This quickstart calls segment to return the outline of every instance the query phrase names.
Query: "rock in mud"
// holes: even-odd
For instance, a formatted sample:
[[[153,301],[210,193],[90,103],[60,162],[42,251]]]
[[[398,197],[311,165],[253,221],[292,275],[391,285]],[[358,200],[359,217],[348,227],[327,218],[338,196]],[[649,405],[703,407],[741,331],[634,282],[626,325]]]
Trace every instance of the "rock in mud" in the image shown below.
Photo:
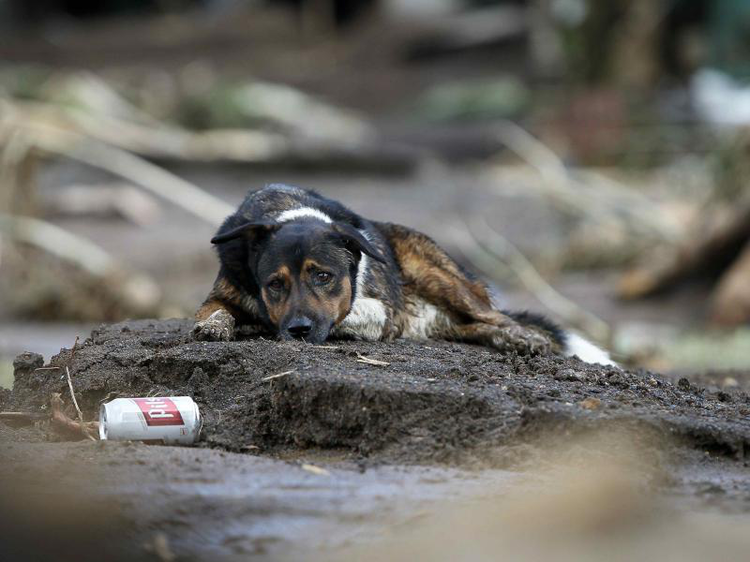
[[[38,356],[26,354],[17,359],[15,386],[4,407],[19,410],[43,409],[53,391],[68,399],[67,384],[60,371],[68,365],[80,406],[87,419],[96,419],[100,403],[119,396],[188,395],[198,401],[205,420],[202,445],[233,450],[284,454],[298,450],[331,449],[350,458],[366,457],[399,462],[456,462],[479,458],[494,446],[518,443],[547,432],[568,431],[624,424],[687,446],[735,457],[750,449],[750,397],[737,389],[727,398],[644,371],[631,372],[555,356],[530,358],[498,353],[481,347],[436,341],[383,343],[335,341],[323,346],[271,341],[260,338],[231,342],[204,342],[193,339],[191,320],[144,320],[101,326],[74,353],[63,349],[47,366],[61,369],[43,369]]]

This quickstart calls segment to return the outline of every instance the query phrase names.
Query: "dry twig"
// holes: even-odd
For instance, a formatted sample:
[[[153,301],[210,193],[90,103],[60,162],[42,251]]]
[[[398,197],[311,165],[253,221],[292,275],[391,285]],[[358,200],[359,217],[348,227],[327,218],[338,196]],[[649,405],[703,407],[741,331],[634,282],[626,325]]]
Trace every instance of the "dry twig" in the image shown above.
[[[142,158],[118,148],[87,138],[82,135],[42,125],[37,125],[30,131],[35,145],[45,151],[71,158],[122,177],[168,201],[186,210],[201,220],[206,221],[213,225],[219,225],[226,217],[234,212],[234,208],[230,205],[204,191],[193,184]]]
[[[575,175],[571,173],[560,157],[552,150],[529,132],[510,120],[497,126],[497,136],[502,143],[537,172],[543,181],[534,186],[555,205],[567,212],[598,222],[612,221],[621,224],[628,229],[648,234],[662,240],[673,241],[679,238],[683,232],[682,225],[663,214],[654,201],[639,193],[622,186],[612,179],[590,171],[577,171]]]
[[[83,416],[82,412],[78,404],[73,387],[69,369],[67,366],[65,367],[67,382],[69,389],[71,398],[78,415],[79,421],[84,424]]]
[[[264,381],[267,381],[275,379],[289,375],[297,371],[294,370],[290,370],[284,372],[269,376],[265,377],[260,380]]]
[[[607,323],[556,291],[542,276],[520,250],[499,233],[492,229],[483,217],[478,216],[469,221],[464,221],[464,229],[455,229],[453,238],[458,244],[465,256],[472,261],[477,268],[489,274],[499,267],[504,273],[512,272],[524,286],[530,292],[546,307],[561,318],[566,323],[580,330],[593,339],[600,342],[609,342],[611,331]]]
[[[42,413],[18,412],[10,411],[5,412],[0,412],[0,421],[1,421],[12,427],[22,427],[34,424],[34,423],[48,419],[49,415]]]
[[[310,464],[305,463],[301,465],[302,469],[308,472],[318,475],[325,476],[329,476],[330,472],[323,468]]]
[[[55,393],[50,396],[51,420],[51,425],[57,431],[67,437],[76,438],[75,440],[85,439],[96,440],[95,436],[98,431],[98,422],[85,422],[72,420],[64,413],[62,399],[59,393]]]
[[[33,245],[57,257],[74,264],[97,277],[104,277],[115,269],[115,260],[105,251],[96,244],[47,222],[29,217],[12,216],[0,212],[0,231],[8,235],[10,239]]]
[[[383,361],[369,358],[357,352],[357,362],[370,365],[379,366],[386,366],[390,365],[390,363]]]

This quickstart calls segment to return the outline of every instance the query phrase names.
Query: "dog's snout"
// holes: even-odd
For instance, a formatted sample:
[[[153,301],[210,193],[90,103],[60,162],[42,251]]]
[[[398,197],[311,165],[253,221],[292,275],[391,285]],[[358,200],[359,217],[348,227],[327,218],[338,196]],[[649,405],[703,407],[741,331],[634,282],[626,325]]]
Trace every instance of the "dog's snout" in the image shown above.
[[[309,335],[313,327],[313,323],[311,319],[307,317],[295,317],[290,323],[287,329],[291,336],[297,338],[303,338]]]

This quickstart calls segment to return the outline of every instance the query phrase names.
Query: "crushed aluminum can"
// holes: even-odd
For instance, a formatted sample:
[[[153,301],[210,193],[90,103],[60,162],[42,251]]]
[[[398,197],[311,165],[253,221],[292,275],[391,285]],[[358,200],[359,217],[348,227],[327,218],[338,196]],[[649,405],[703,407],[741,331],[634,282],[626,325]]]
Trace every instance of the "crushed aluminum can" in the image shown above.
[[[99,431],[101,440],[124,440],[187,444],[195,443],[199,438],[202,422],[197,404],[189,397],[174,397],[118,398],[100,406]]]

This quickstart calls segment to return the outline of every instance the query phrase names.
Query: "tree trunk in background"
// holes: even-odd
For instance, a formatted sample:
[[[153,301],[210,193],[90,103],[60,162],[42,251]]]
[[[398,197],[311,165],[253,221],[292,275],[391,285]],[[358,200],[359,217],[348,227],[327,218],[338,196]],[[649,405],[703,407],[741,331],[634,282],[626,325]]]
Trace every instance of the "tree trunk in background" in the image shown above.
[[[0,131],[0,212],[17,215],[32,216],[37,216],[36,179],[36,158],[31,147],[20,132],[10,130]]]
[[[739,257],[734,261],[732,265],[722,276],[712,296],[712,321],[718,324],[732,326],[750,322],[750,241],[748,241]]]
[[[612,52],[609,71],[611,79],[615,86],[634,91],[648,91],[653,87],[660,73],[659,48],[659,36],[665,8],[661,0],[628,0],[624,14],[614,30]]]

